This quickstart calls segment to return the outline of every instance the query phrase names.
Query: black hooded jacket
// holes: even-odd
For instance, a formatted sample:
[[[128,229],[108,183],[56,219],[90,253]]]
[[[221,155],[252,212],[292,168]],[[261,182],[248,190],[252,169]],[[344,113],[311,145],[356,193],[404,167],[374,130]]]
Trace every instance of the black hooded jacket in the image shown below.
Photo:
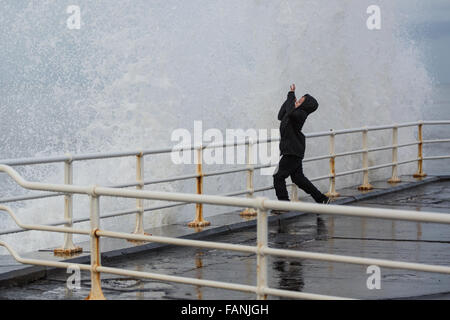
[[[305,137],[301,131],[304,124],[308,116],[312,113],[317,110],[318,106],[316,99],[308,94],[305,95],[305,101],[297,108],[295,108],[295,93],[291,90],[288,94],[287,99],[282,105],[278,115],[278,120],[281,120],[280,129],[280,136],[281,138],[279,147],[281,155],[294,155],[303,159],[305,152]]]

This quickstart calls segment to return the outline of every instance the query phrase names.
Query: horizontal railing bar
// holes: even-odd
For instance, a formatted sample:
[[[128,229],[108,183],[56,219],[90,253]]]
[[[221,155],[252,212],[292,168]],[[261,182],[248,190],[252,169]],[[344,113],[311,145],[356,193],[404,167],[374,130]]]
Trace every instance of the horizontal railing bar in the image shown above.
[[[71,155],[71,154],[59,156],[34,158],[5,159],[0,161],[0,163],[5,165],[14,166],[37,164],[41,164],[70,161],[92,160],[99,159],[123,157],[142,155],[157,154],[169,153],[175,151],[183,151],[194,150],[200,146],[195,145],[191,145],[189,146],[171,147],[148,150],[135,150],[129,151],[88,154]],[[320,137],[324,136],[353,133],[366,131],[370,131],[390,129],[395,127],[399,128],[413,126],[420,124],[431,125],[446,124],[450,124],[450,121],[420,121],[409,123],[397,124],[382,126],[375,126],[362,128],[344,129],[333,131],[329,131],[305,134],[305,137],[309,138]],[[202,148],[230,147],[249,143],[248,139],[245,140],[212,144],[205,144]],[[275,142],[280,141],[279,137],[274,138],[255,139],[253,143],[257,144]]]
[[[333,296],[325,295],[308,293],[292,291],[283,290],[279,289],[267,288],[263,288],[262,290],[264,294],[268,294],[269,295],[290,298],[304,299],[315,300],[357,300],[355,299],[348,298]]]
[[[148,185],[155,184],[171,182],[176,181],[186,180],[196,178],[198,177],[198,174],[190,174],[188,175],[183,175],[175,177],[168,178],[164,178],[153,180],[147,180],[143,182],[144,185]]]
[[[407,160],[397,162],[398,165],[400,165],[413,162],[416,162],[420,159],[418,158],[415,159]]]
[[[90,234],[90,230],[84,230],[76,229],[68,227],[59,227],[51,225],[23,224],[25,223],[20,222],[20,221],[15,214],[12,209],[6,206],[0,205],[0,211],[3,211],[7,213],[14,221],[20,228],[28,230],[44,231],[64,233],[81,234],[85,235],[89,235]]]
[[[366,150],[361,149],[359,150],[351,151],[339,153],[335,154],[335,157],[339,157],[351,155],[360,154],[366,152]],[[389,146],[385,146],[370,148],[367,151],[370,152],[374,152],[379,151],[392,149],[396,147],[395,145],[391,145]],[[402,147],[414,145],[416,145],[420,142],[412,142],[410,143],[400,144],[396,146],[398,147]]]
[[[0,231],[0,235],[5,235],[9,234],[20,233],[29,231],[31,230],[20,228],[12,228],[14,229],[9,229],[2,231]],[[51,226],[56,226],[66,224],[70,221],[64,220],[58,220],[60,221],[56,221],[44,224],[42,225]],[[89,220],[89,219],[90,218],[86,219]]]
[[[130,210],[126,210],[116,211],[106,214],[102,215],[98,218],[103,219],[121,216],[138,213],[139,211],[136,209],[132,209]],[[159,206],[144,208],[144,212],[173,207],[190,204],[191,203],[180,203],[182,204],[176,203],[178,204],[171,204],[163,206]],[[16,228],[10,229],[4,231],[0,231],[0,235],[4,235],[8,234],[24,232],[29,231],[28,229]],[[83,217],[81,218],[76,218],[72,219],[72,224],[85,222],[90,221],[90,217]],[[45,224],[49,226],[54,226],[66,224],[70,221],[67,220],[59,220],[61,221],[56,221]]]
[[[450,124],[450,120],[429,120],[421,122],[425,125],[445,125]]]
[[[91,267],[90,265],[71,263],[55,261],[45,260],[34,259],[24,258],[20,257],[8,244],[2,241],[0,241],[0,246],[2,246],[6,248],[16,261],[22,263],[22,264],[35,265],[50,267],[62,268],[66,269],[70,267],[76,266],[81,270],[87,271],[91,271]]]
[[[323,156],[319,156],[311,158],[306,158],[302,161],[305,162],[303,163],[308,162],[320,160],[330,159],[333,156],[329,155],[325,155]]]
[[[120,184],[110,185],[107,187],[116,188],[124,188],[135,187],[141,184],[139,183],[134,181],[132,182],[124,183]]]
[[[77,267],[81,270],[88,271],[92,271],[104,273],[139,278],[144,278],[179,283],[202,286],[209,287],[254,293],[256,293],[260,290],[255,286],[216,281],[175,276],[138,271],[127,270],[116,268],[101,266],[94,266],[82,264],[54,261],[33,259],[21,258],[9,245],[4,242],[0,241],[0,245],[6,248],[17,262],[24,264],[61,268],[67,269],[71,267]],[[264,292],[273,295],[297,297],[307,299],[348,299],[350,298],[335,297],[331,296],[305,293],[293,292],[278,289],[264,288]]]
[[[335,157],[341,157],[351,155],[360,154],[366,152],[365,150],[361,149],[359,150],[351,151],[339,153],[335,154]]]
[[[100,219],[116,217],[121,216],[138,213],[139,211],[136,209],[133,209],[129,210],[113,212],[108,214],[104,214],[99,217]],[[190,204],[191,203],[178,203],[174,204],[171,204],[167,205],[150,207],[146,208],[143,209],[144,212],[152,211],[160,209],[164,209],[168,208],[173,207]],[[76,223],[88,221],[91,219],[88,217],[83,218],[73,219],[73,223]]]
[[[5,165],[14,166],[28,165],[41,164],[45,164],[61,162],[69,161],[71,159],[70,156],[55,156],[53,157],[44,157],[30,158],[8,159],[0,160],[0,163]]]
[[[128,190],[99,187],[68,187],[64,185],[61,185],[56,188],[64,188],[71,189],[73,193],[78,193],[87,194],[94,193],[98,195],[105,196],[121,197],[128,198],[145,199],[162,200],[182,202],[191,202],[240,207],[241,206],[247,207],[256,205],[255,204],[254,200],[248,199],[233,198],[220,196],[179,193],[175,193],[154,191]],[[44,185],[32,183],[31,186],[35,186],[40,185],[41,188],[55,189],[56,185]]]
[[[328,179],[333,177],[333,175],[329,174],[328,175],[317,177],[310,179],[311,182],[316,181],[318,181]]]
[[[106,273],[139,278],[144,278],[162,281],[166,281],[186,284],[209,287],[254,293],[258,293],[258,287],[253,286],[208,280],[199,279],[176,276],[151,273],[139,271],[125,270],[115,268],[99,266],[95,271]],[[304,299],[316,299],[339,300],[350,300],[350,298],[339,297],[315,294],[297,292],[278,289],[264,288],[260,289],[265,293],[278,296],[294,297]]]
[[[131,209],[129,210],[125,210],[117,211],[106,214],[103,214],[98,218],[103,219],[121,216],[138,213],[139,211],[136,209]],[[188,203],[180,203],[182,204],[176,203],[178,204],[172,204],[163,206],[159,206],[144,208],[143,210],[144,212],[149,211],[151,211],[173,207],[190,204]],[[85,217],[81,218],[74,218],[71,223],[79,223],[83,222],[90,221],[90,217]],[[56,223],[55,221],[55,225],[59,225],[67,223],[67,222]]]
[[[420,212],[404,210],[398,210],[374,208],[358,207],[339,205],[326,205],[303,202],[294,202],[270,200],[264,200],[264,207],[268,209],[286,210],[293,211],[301,211],[310,213],[325,214],[349,216],[356,216],[370,218],[411,221],[418,222],[441,223],[450,224],[450,215],[446,214],[429,212]]]
[[[122,216],[132,214],[140,212],[136,209],[132,209],[130,210],[122,211],[118,211],[107,214],[104,214],[99,217],[100,219],[107,218]],[[78,223],[83,222],[90,221],[90,217],[83,217],[85,218],[81,218],[73,219],[73,223]]]
[[[368,132],[369,131],[373,131],[388,130],[395,128],[397,126],[394,124],[390,124],[392,125],[385,125],[375,126],[367,127]],[[413,124],[416,125],[416,124],[417,123]]]
[[[375,265],[382,267],[420,271],[450,274],[450,267],[446,266],[442,266],[407,262],[379,259],[345,256],[330,254],[311,252],[269,248],[264,248],[260,250],[265,254],[276,256],[288,257],[293,258],[308,259],[332,262],[355,264],[362,265]]]
[[[358,169],[347,171],[342,172],[340,173],[336,173],[335,176],[336,177],[348,175],[358,173],[365,171],[365,170],[363,167],[362,169]]]
[[[263,187],[254,189],[254,193],[266,191],[274,189],[273,185],[265,187]]]
[[[433,140],[424,140],[423,143],[424,144],[442,143],[446,143],[450,142],[450,139],[437,139]]]
[[[110,158],[127,157],[140,155],[142,151],[140,150],[132,150],[130,151],[115,152],[101,153],[84,154],[78,155],[71,155],[71,161],[92,160]]]
[[[116,268],[107,267],[101,266],[96,267],[96,271],[99,272],[132,277],[151,279],[155,280],[172,282],[186,284],[209,287],[239,291],[253,293],[257,293],[257,288],[254,286],[215,281],[211,280],[197,279],[193,278],[189,278],[178,276],[160,274],[145,272],[128,270],[124,270]]]
[[[239,140],[229,141],[210,143],[206,143],[203,145],[203,149],[220,148],[233,147],[247,145],[249,142],[248,138],[244,140]],[[263,139],[262,138],[261,143],[266,143],[267,141],[268,140],[272,140],[271,137],[270,139]],[[259,143],[258,138],[257,140],[256,138],[254,143]]]
[[[373,131],[386,130],[396,128],[402,128],[407,127],[416,126],[422,122],[408,122],[410,123],[397,124],[378,126],[371,126],[358,128],[344,129],[330,131],[326,132],[322,132],[310,134],[307,134],[304,136],[309,137],[328,136],[332,134],[336,135],[354,133],[366,131]]]
[[[394,149],[395,146],[391,145],[387,146],[385,146],[369,148],[368,151],[369,152],[373,152],[386,150],[390,150]]]
[[[434,160],[449,159],[450,157],[450,155],[446,155],[448,156],[432,156],[422,158],[425,160]]]
[[[101,230],[98,230],[94,233],[98,236],[113,238],[161,243],[173,245],[205,248],[251,253],[255,254],[259,252],[266,254],[277,256],[296,258],[317,260],[333,262],[357,264],[362,265],[375,265],[392,268],[431,272],[450,274],[450,267],[397,261],[347,256],[311,252],[290,250],[266,247],[258,249],[257,247],[244,245],[240,245],[225,243],[196,240],[173,238],[160,236],[142,235],[131,234]]]
[[[398,146],[399,148],[408,146],[417,145],[420,143],[418,141],[414,141],[414,142],[405,143],[401,144],[398,144]]]
[[[249,246],[207,241],[196,240],[175,238],[160,236],[132,234],[102,230],[97,230],[96,235],[104,237],[114,238],[119,239],[134,240],[139,241],[145,241],[168,244],[173,245],[195,247],[207,248],[212,249],[217,249],[257,254],[257,248],[254,246]]]
[[[60,193],[48,192],[48,193],[37,195],[24,196],[7,198],[0,199],[0,203],[16,202],[20,201],[33,200],[47,198],[61,196],[65,195],[63,194],[65,193]]]
[[[9,229],[2,231],[0,231],[0,235],[3,235],[12,234],[25,232],[30,230],[19,228],[12,228],[14,229]]]
[[[153,180],[144,180],[142,183],[144,185],[148,185],[162,183],[177,181],[185,180],[195,178],[199,176],[196,174],[190,174],[188,175],[183,175],[174,177],[164,178]],[[115,188],[122,188],[135,187],[140,185],[141,183],[135,181],[131,182],[113,185],[109,185],[108,187]]]
[[[450,215],[446,215],[431,213],[423,214],[415,212],[398,210],[358,208],[355,214],[355,207],[333,206],[329,206],[317,204],[310,204],[302,202],[290,203],[283,201],[278,201],[268,200],[264,198],[248,198],[226,197],[221,196],[163,192],[138,190],[119,189],[91,186],[93,187],[84,187],[68,185],[46,184],[26,181],[12,168],[4,165],[0,165],[0,170],[7,173],[18,183],[23,187],[33,189],[51,191],[59,191],[101,196],[108,196],[141,199],[147,199],[199,203],[237,207],[247,207],[273,209],[284,210],[288,205],[288,210],[299,211],[310,210],[312,213],[321,211],[329,214],[334,214],[348,215],[348,211],[357,216],[357,212],[362,212],[361,216],[385,218],[386,216],[394,219],[397,215],[399,220],[412,220],[405,216],[406,213],[415,218],[411,221],[450,223]],[[440,217],[440,221],[433,220],[433,217]]]
[[[253,166],[253,169],[256,170],[264,168],[275,167],[278,165],[276,164],[268,163],[270,164],[265,164],[257,165]]]
[[[173,147],[167,147],[159,149],[143,150],[142,153],[144,155],[148,155],[161,154],[170,153],[174,151],[185,151],[194,150],[194,146],[186,147],[188,146],[184,146],[181,148]]]
[[[219,195],[224,196],[228,197],[242,195],[250,193],[250,191],[248,190],[241,190],[243,191],[238,191],[222,194]],[[253,190],[253,192],[256,192],[256,190]]]
[[[322,132],[308,133],[304,134],[306,138],[311,138],[324,137],[328,136],[332,134],[331,131],[324,131]]]
[[[338,130],[333,131],[333,133],[337,135],[341,134],[358,133],[356,132],[372,131],[385,130],[392,129],[396,127],[398,128],[414,126],[418,125],[421,122],[412,122],[410,123],[396,124],[380,126],[372,126],[357,128],[348,129]]]
[[[90,230],[83,230],[71,228],[63,227],[58,227],[50,225],[38,225],[26,224],[22,224],[21,226],[23,231],[44,231],[62,233],[70,233],[75,234],[88,235],[90,234]],[[0,232],[0,235],[3,235],[13,233],[18,233],[20,232],[3,231],[5,232]]]
[[[335,177],[342,176],[358,173],[363,172],[367,169],[362,168],[360,169],[352,170],[339,173],[336,173]],[[382,168],[395,166],[395,163],[388,163],[390,164],[385,164],[374,166],[368,167],[367,170],[373,170],[380,169]],[[413,159],[409,160],[397,162],[397,165],[405,164],[408,163],[418,161],[418,159]]]
[[[233,173],[242,172],[250,170],[249,168],[235,168],[237,169],[233,169],[221,171],[217,171],[207,172],[202,174],[204,177],[213,176],[224,174],[229,174]]]
[[[158,206],[151,207],[147,208],[144,208],[144,212],[153,211],[157,210],[170,208],[180,206],[191,204],[192,203],[187,202],[184,202],[180,203],[174,203]]]
[[[357,133],[362,132],[366,130],[365,128],[354,128],[350,129],[346,129],[338,130],[334,131],[335,136],[336,135],[340,135],[353,133]]]
[[[414,122],[404,123],[396,125],[396,127],[400,128],[409,127],[416,126],[424,122],[422,121],[418,121]]]
[[[369,172],[371,170],[375,170],[388,167],[392,167],[395,166],[395,163],[390,163],[386,164],[379,165],[368,167]]]

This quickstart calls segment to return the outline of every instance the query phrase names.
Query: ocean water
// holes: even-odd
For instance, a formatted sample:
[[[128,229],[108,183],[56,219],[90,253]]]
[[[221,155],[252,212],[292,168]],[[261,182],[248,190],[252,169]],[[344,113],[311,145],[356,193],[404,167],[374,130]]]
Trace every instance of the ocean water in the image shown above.
[[[380,1],[383,7],[383,28],[377,32],[366,29],[366,8],[373,3],[365,0],[328,1],[326,6],[313,0],[238,1],[234,0],[203,1],[195,0],[189,2],[129,0],[117,2],[79,0],[82,24],[80,30],[69,30],[66,26],[68,1],[17,2],[0,0],[1,51],[0,56],[0,159],[109,151],[159,148],[171,145],[171,133],[179,127],[193,131],[194,121],[202,120],[204,129],[278,129],[277,113],[291,83],[295,81],[299,93],[309,93],[319,100],[320,108],[308,121],[303,130],[310,132],[413,121],[426,117],[442,119],[441,111],[430,112],[430,105],[434,105],[433,82],[426,70],[421,52],[415,45],[391,1]],[[74,183],[106,185],[135,180],[134,158],[78,163],[74,164]],[[63,199],[56,198],[11,205],[22,220],[31,223],[43,223],[63,217]],[[167,155],[146,157],[145,179],[167,177],[195,172],[195,165],[173,165]],[[29,232],[0,238],[13,242],[20,252],[59,244],[63,236]],[[26,179],[59,183],[63,182],[63,165],[53,164],[16,168]],[[146,227],[189,220],[194,214],[193,205],[145,214]],[[245,180],[241,173],[208,179],[205,183],[205,193],[222,193],[245,189]],[[193,180],[147,187],[151,190],[196,192]],[[135,218],[128,216],[103,221],[103,227],[118,230],[132,230]],[[103,212],[135,207],[135,200],[104,199],[101,204]],[[0,190],[2,197],[26,193],[10,179],[0,174]],[[337,137],[337,152],[358,148],[361,144],[361,136]],[[308,156],[328,153],[328,139],[322,138],[308,141]],[[304,166],[310,177],[328,174],[328,165],[326,160]],[[73,216],[89,216],[87,198],[76,196]],[[361,157],[350,157],[337,163],[337,170],[350,170],[360,165]],[[369,144],[382,146],[390,143],[390,133],[373,133]],[[384,163],[391,153],[381,152],[371,156],[370,165]],[[417,133],[413,129],[400,132],[400,141],[411,141]],[[339,186],[357,184],[360,175],[339,179]],[[271,177],[256,175],[256,186],[266,186],[272,183]],[[228,209],[206,206],[205,216],[221,213]],[[0,229],[15,227],[10,218],[1,216]],[[388,176],[387,169],[372,173],[371,179]],[[403,159],[413,156],[416,151],[412,148],[403,150]],[[409,10],[420,10],[421,1],[412,1]],[[401,173],[410,173],[413,165],[401,167]],[[204,168],[210,171],[225,167],[212,165]],[[317,185],[324,191],[328,188],[325,180]],[[154,201],[145,201],[145,206],[156,205]],[[264,196],[274,197],[273,191]]]

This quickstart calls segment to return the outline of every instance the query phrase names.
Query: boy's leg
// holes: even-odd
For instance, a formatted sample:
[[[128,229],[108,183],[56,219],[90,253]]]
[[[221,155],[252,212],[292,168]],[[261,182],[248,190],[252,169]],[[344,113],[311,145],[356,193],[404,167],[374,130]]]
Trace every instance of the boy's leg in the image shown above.
[[[292,181],[300,188],[306,192],[306,193],[310,194],[317,203],[322,203],[328,199],[325,195],[320,192],[307,178],[304,174],[303,171],[302,163],[300,160],[300,163],[298,167],[291,176]]]
[[[292,161],[290,161],[289,156],[282,156],[277,168],[273,176],[274,186],[277,198],[282,201],[289,201],[289,196],[286,185],[286,180],[289,176],[292,171]]]

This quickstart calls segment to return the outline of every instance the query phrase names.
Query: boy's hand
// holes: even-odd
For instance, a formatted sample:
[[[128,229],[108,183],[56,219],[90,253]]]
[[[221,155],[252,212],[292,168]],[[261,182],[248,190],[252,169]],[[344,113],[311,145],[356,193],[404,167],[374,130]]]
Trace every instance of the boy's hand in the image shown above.
[[[296,87],[295,88],[295,84],[292,84],[290,87],[290,91],[295,91]]]

